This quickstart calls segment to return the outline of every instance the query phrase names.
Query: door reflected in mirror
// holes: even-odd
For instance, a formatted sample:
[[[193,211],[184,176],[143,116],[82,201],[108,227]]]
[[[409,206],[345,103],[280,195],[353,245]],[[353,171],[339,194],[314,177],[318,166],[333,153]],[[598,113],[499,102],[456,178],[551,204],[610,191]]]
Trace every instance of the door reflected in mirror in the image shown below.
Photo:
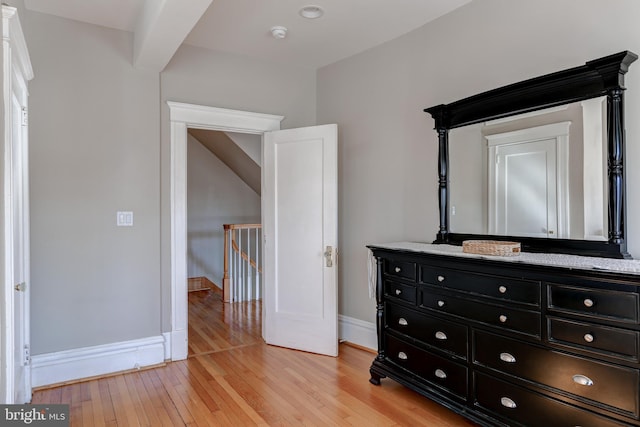
[[[607,241],[607,235],[606,96],[524,114],[452,129],[449,136],[450,186],[449,220],[451,232],[462,233]]]

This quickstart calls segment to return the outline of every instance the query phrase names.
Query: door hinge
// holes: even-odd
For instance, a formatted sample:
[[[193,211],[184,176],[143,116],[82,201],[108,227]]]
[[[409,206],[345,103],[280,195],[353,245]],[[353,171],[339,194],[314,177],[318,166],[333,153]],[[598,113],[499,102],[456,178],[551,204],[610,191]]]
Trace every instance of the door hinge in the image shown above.
[[[28,124],[28,111],[26,107],[22,107],[22,117],[21,122],[22,126],[27,126]]]
[[[30,354],[30,349],[28,345],[25,345],[24,348],[24,364],[26,365],[30,365],[31,361]]]

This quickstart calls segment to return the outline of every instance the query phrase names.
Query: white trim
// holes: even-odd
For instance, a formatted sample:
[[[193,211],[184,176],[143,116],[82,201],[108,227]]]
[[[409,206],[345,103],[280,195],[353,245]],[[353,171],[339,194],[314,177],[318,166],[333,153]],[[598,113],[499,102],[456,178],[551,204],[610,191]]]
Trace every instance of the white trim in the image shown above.
[[[364,321],[354,318],[342,315],[338,315],[339,329],[339,336],[341,341],[345,341],[374,350],[377,350],[377,333],[375,323]]]
[[[15,340],[17,327],[15,323],[13,253],[13,202],[11,198],[13,181],[12,173],[13,163],[12,154],[13,136],[12,97],[18,94],[16,89],[20,89],[22,93],[17,97],[21,107],[27,108],[27,82],[34,77],[27,47],[16,8],[2,5],[1,11],[3,23],[2,30],[3,69],[4,141],[4,159],[2,159],[4,179],[3,195],[4,233],[4,255],[2,260],[4,267],[2,298],[0,302],[3,306],[4,317],[0,320],[4,327],[0,333],[3,351],[0,355],[1,364],[0,369],[0,402],[5,403],[25,403],[14,401],[17,393],[20,400],[31,401],[30,371],[27,358],[18,363],[24,363],[24,382],[15,384]],[[24,275],[23,279],[26,284],[24,295],[24,323],[19,330],[23,335],[22,340],[25,347],[25,352],[29,350],[30,343],[29,324],[29,295],[30,289],[29,262],[28,171],[28,130],[26,126],[21,126],[24,160],[20,166],[23,176],[23,201],[20,209],[24,224],[23,249]]]
[[[511,144],[519,144],[544,139],[555,138],[559,136],[564,136],[568,137],[571,124],[570,120],[551,124],[526,128],[513,131],[489,135],[485,135],[488,146],[504,145]]]
[[[164,359],[166,360],[170,360],[171,358],[171,348],[172,336],[170,332],[166,332],[162,334],[164,341]]]
[[[165,346],[163,336],[150,337],[122,342],[70,350],[33,356],[32,361],[32,386],[36,387],[107,374],[159,364],[164,362]]]
[[[195,128],[244,133],[257,134],[280,129],[280,123],[285,117],[280,116],[248,112],[167,101],[170,112],[171,136],[171,170],[170,185],[171,197],[170,201],[171,247],[171,318],[170,360],[184,360],[188,355],[187,270],[187,254],[186,225],[187,209],[186,205],[187,183],[187,128]]]
[[[556,150],[556,201],[557,229],[556,236],[560,238],[570,238],[570,227],[569,214],[570,210],[569,189],[569,134],[572,121],[561,122],[490,135],[485,135],[488,149],[488,226],[489,234],[498,234],[496,207],[497,199],[496,163],[495,163],[497,147],[531,142],[548,139],[554,139]]]

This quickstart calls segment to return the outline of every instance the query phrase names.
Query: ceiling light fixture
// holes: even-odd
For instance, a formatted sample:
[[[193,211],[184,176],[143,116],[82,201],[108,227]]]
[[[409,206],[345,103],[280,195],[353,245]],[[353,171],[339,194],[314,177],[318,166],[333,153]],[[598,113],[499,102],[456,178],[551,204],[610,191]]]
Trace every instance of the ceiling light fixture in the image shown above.
[[[320,6],[314,5],[308,5],[299,10],[300,17],[301,16],[308,19],[315,19],[319,18],[324,15],[324,11]]]
[[[284,39],[286,36],[288,31],[286,27],[280,26],[273,26],[270,31],[273,37],[277,39]]]

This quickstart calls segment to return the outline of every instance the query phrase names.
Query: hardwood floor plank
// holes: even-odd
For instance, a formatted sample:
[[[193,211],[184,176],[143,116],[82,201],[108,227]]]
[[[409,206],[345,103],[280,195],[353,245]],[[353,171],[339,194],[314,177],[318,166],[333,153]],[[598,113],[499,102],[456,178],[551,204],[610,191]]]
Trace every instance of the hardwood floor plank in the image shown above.
[[[266,345],[261,338],[261,306],[259,302],[223,304],[217,292],[189,292],[189,358],[160,367],[36,391],[32,403],[65,403],[70,405],[70,424],[75,427],[184,426],[388,426],[467,427],[475,425],[458,415],[391,380],[384,379],[381,387],[369,383],[369,367],[375,355],[362,349],[341,344],[339,358],[323,356]]]

